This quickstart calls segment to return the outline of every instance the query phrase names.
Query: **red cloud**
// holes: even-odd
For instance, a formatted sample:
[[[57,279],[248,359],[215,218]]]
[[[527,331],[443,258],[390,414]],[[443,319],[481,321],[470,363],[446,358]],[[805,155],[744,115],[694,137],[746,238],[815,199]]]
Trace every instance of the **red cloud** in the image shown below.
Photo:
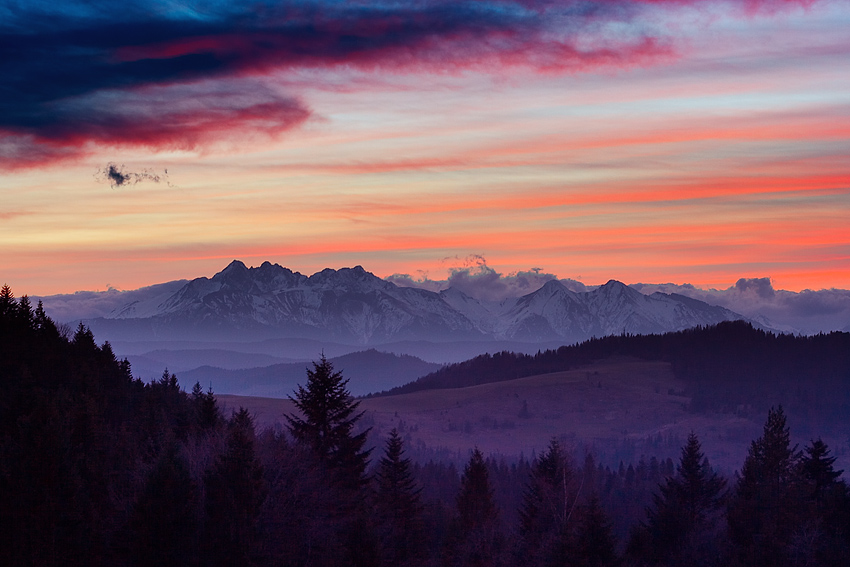
[[[476,1],[414,0],[376,5],[365,3],[280,2],[203,5],[203,18],[186,16],[194,7],[191,1],[182,11],[171,13],[138,8],[90,19],[80,16],[90,10],[75,10],[76,0],[68,0],[45,17],[38,6],[17,11],[0,24],[3,40],[0,44],[0,167],[11,168],[76,157],[93,145],[190,149],[226,138],[230,133],[247,131],[275,135],[303,122],[310,115],[301,102],[263,90],[253,99],[244,92],[218,92],[223,86],[291,68],[347,66],[363,69],[389,68],[398,73],[474,69],[497,72],[504,67],[522,66],[548,73],[578,72],[596,68],[642,66],[674,55],[667,41],[644,30],[642,18],[648,4],[701,4],[695,0],[484,0]],[[739,3],[745,11],[773,11],[788,5],[810,4],[810,0],[747,0]],[[618,26],[616,35],[604,30],[609,24]]]

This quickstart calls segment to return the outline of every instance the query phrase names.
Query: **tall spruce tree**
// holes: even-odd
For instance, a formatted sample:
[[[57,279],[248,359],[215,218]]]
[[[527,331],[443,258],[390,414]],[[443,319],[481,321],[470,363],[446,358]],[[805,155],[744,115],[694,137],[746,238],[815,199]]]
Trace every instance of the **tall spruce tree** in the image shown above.
[[[578,512],[579,519],[570,555],[557,564],[575,567],[616,567],[620,562],[616,550],[617,544],[611,525],[603,510],[598,498],[594,493],[585,505],[581,506]]]
[[[366,470],[371,449],[363,450],[369,429],[354,435],[354,426],[364,413],[356,411],[360,403],[352,398],[346,387],[348,382],[340,372],[334,371],[332,364],[323,355],[318,362],[313,362],[313,370],[307,369],[307,382],[305,386],[299,385],[294,398],[290,397],[300,413],[287,415],[289,430],[295,440],[310,450],[318,464],[318,474],[327,474],[329,482],[327,489],[335,492],[335,514],[342,516],[337,535],[339,544],[344,548],[347,563],[354,566],[374,566],[379,564],[379,543],[367,507],[367,483]]]
[[[461,476],[461,485],[456,501],[458,514],[455,527],[447,549],[446,558],[449,564],[467,567],[489,567],[501,564],[502,536],[499,529],[498,510],[494,498],[494,492],[489,478],[488,467],[480,450],[476,447]]]
[[[475,448],[471,457],[464,470],[461,480],[461,485],[457,500],[457,506],[462,530],[469,531],[485,527],[495,522],[498,516],[498,511],[493,497],[494,493],[489,480],[489,475],[483,455],[479,449]]]
[[[683,448],[675,476],[669,477],[659,487],[659,492],[653,496],[653,505],[647,509],[647,522],[637,527],[629,543],[629,553],[643,562],[651,563],[693,564],[698,556],[703,556],[708,548],[716,547],[720,512],[725,501],[725,480],[713,471],[703,453],[697,435],[692,432]]]
[[[801,472],[805,480],[812,484],[814,500],[822,500],[825,494],[836,482],[844,470],[835,470],[834,465],[836,458],[831,456],[828,446],[819,438],[806,447],[801,458]]]
[[[399,565],[418,555],[422,547],[423,526],[422,521],[422,506],[420,500],[421,489],[414,478],[410,459],[405,457],[402,439],[395,428],[391,432],[386,444],[385,455],[381,459],[375,473],[376,493],[376,507],[384,553],[384,563],[390,565]]]
[[[291,414],[286,416],[290,432],[296,441],[308,445],[323,464],[337,473],[338,478],[342,483],[353,487],[365,484],[365,474],[370,450],[363,450],[369,430],[353,435],[354,424],[362,417],[363,412],[357,412],[359,402],[353,400],[346,387],[349,380],[343,378],[341,372],[334,371],[332,364],[323,355],[318,362],[313,362],[313,370],[307,369],[307,382],[305,386],[299,385],[294,398],[289,397],[302,415]]]
[[[520,510],[520,541],[516,555],[516,563],[527,565],[539,565],[549,561],[561,553],[567,533],[567,524],[576,502],[576,496],[573,489],[572,474],[565,455],[557,439],[552,439],[546,451],[537,458],[533,463]]]
[[[799,499],[799,461],[801,453],[790,442],[790,432],[782,406],[769,410],[762,436],[751,443],[750,449],[737,480],[736,492],[728,511],[728,520],[731,539],[735,545],[740,561],[746,565],[772,567],[791,564],[788,547],[793,529],[797,526],[801,509]]]
[[[829,447],[820,438],[805,447],[800,461],[801,487],[801,500],[806,511],[792,537],[792,556],[797,564],[832,566],[844,566],[850,564],[850,497],[847,485],[840,477],[843,471],[834,469],[836,458],[831,456]]]

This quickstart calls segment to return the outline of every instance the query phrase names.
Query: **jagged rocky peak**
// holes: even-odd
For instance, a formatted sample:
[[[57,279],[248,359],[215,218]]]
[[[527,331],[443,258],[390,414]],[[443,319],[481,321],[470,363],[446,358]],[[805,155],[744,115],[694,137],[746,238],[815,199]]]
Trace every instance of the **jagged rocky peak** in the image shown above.
[[[248,281],[250,278],[248,269],[244,263],[238,260],[233,260],[230,264],[221,271],[215,274],[210,280],[216,282],[223,284],[240,285]]]
[[[327,268],[309,277],[309,282],[313,285],[335,289],[345,288],[346,291],[354,291],[363,292],[378,289],[384,289],[395,288],[395,285],[382,279],[367,271],[362,266],[358,265],[352,268],[341,268],[337,270]]]
[[[279,265],[265,261],[258,267],[248,268],[241,260],[233,260],[229,265],[212,277],[211,281],[232,287],[239,288],[243,291],[247,292],[252,290],[253,286],[258,285],[261,290],[268,291],[293,287],[306,278],[302,275]]]
[[[235,259],[222,270],[219,274],[226,274],[242,272],[249,270],[244,263],[239,260]]]

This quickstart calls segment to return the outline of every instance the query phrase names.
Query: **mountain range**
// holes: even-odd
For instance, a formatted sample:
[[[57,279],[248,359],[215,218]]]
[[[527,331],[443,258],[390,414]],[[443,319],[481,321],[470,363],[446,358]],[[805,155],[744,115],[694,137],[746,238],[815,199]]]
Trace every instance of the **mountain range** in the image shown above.
[[[556,279],[525,295],[496,301],[480,300],[452,287],[438,292],[401,286],[378,277],[360,267],[325,270],[307,276],[270,262],[250,268],[236,259],[215,276],[170,282],[127,292],[82,293],[69,296],[43,298],[46,310],[84,304],[91,316],[74,319],[59,319],[73,328],[81,321],[90,328],[99,342],[110,341],[116,355],[130,359],[134,375],[146,380],[159,378],[166,367],[188,388],[196,380],[220,393],[258,394],[285,397],[304,376],[305,365],[323,355],[331,359],[369,350],[362,355],[341,360],[352,392],[361,394],[394,388],[436,369],[430,365],[460,362],[482,354],[506,351],[529,354],[606,335],[661,333],[745,318],[731,310],[675,293],[654,292],[648,295],[614,280],[590,290],[575,292]]]
[[[321,340],[366,347],[405,341],[454,342],[459,341],[490,342],[494,341],[575,343],[598,335],[660,333],[745,318],[733,311],[680,295],[657,292],[647,296],[613,279],[592,291],[574,292],[555,279],[528,295],[496,302],[481,301],[452,288],[437,292],[395,285],[368,272],[361,267],[324,270],[308,277],[268,261],[253,269],[236,260],[211,278],[201,277],[187,282],[175,291],[169,290],[119,306],[105,316],[85,321],[99,337],[114,341],[192,340],[197,341],[256,341],[285,338]]]

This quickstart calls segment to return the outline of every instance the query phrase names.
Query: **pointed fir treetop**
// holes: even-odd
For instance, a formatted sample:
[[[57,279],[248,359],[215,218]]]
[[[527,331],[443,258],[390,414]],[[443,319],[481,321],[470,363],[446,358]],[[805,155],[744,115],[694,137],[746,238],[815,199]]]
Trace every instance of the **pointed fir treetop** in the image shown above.
[[[320,457],[326,457],[340,446],[341,442],[350,435],[356,421],[362,416],[362,412],[355,414],[360,402],[353,401],[346,387],[348,382],[339,371],[334,371],[332,363],[326,359],[323,353],[318,363],[313,361],[313,369],[307,369],[307,382],[305,386],[298,385],[295,397],[289,397],[303,417],[292,415],[286,416],[291,433],[297,440],[309,444]]]
[[[380,460],[375,476],[379,508],[387,510],[403,517],[412,515],[419,510],[419,495],[422,489],[418,486],[413,475],[411,459],[404,457],[403,441],[395,428],[391,432],[386,444],[385,455]]]
[[[617,543],[612,526],[605,514],[597,495],[593,494],[588,501],[582,508],[581,518],[576,535],[576,548],[573,552],[570,564],[576,567],[614,567],[620,564],[616,551]]]
[[[774,485],[786,484],[793,480],[797,463],[801,454],[797,449],[796,445],[792,447],[790,439],[790,430],[786,424],[786,418],[781,404],[776,409],[770,408],[762,436],[751,443],[750,450],[742,468],[739,484],[739,490],[749,484]]]
[[[835,457],[830,456],[830,451],[826,443],[824,443],[820,438],[812,441],[810,446],[805,447],[804,452],[800,460],[802,473],[805,479],[814,484],[814,490],[816,497],[821,496],[826,488],[835,483],[844,470],[834,470]]]
[[[533,474],[538,477],[545,480],[548,484],[562,483],[566,484],[570,475],[570,472],[567,467],[565,454],[556,438],[552,438],[546,451],[538,459],[533,468]]]
[[[457,500],[457,505],[460,517],[461,528],[466,532],[482,528],[496,521],[498,513],[493,497],[494,492],[490,484],[488,471],[483,455],[480,450],[476,447],[462,474],[460,491]]]
[[[522,506],[519,512],[521,524],[520,531],[523,536],[533,538],[537,535],[549,531],[556,526],[562,526],[566,523],[570,507],[570,500],[574,500],[574,496],[569,493],[572,474],[568,466],[566,456],[557,439],[552,438],[546,450],[532,464],[529,481],[524,494]]]
[[[320,460],[333,468],[348,470],[343,475],[347,482],[363,483],[370,450],[362,451],[369,429],[353,436],[354,426],[364,412],[356,413],[360,402],[354,401],[346,387],[348,380],[343,378],[341,372],[334,371],[332,363],[323,354],[318,362],[313,361],[313,369],[307,369],[307,382],[305,386],[299,385],[294,397],[289,398],[302,415],[291,414],[286,416],[290,432],[295,440],[309,446]]]
[[[727,481],[715,473],[701,450],[701,445],[696,434],[691,432],[685,445],[682,449],[680,462],[677,466],[677,473],[675,477],[667,479],[666,483],[660,487],[663,496],[668,499],[675,498],[681,507],[684,518],[691,526],[704,520],[708,512],[719,508],[722,504],[724,499],[723,491]]]

